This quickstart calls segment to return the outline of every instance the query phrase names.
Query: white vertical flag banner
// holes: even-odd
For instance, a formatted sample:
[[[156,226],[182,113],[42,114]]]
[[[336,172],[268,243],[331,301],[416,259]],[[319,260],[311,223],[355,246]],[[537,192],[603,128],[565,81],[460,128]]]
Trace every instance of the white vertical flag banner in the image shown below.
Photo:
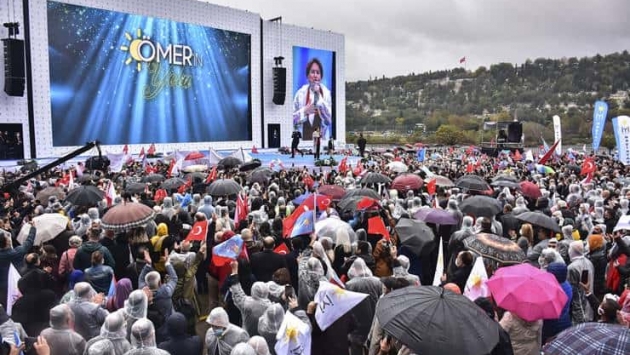
[[[299,319],[289,311],[287,311],[276,336],[277,341],[274,348],[277,355],[311,355],[311,330],[310,326]]]
[[[553,122],[555,141],[559,142],[557,146],[556,145],[555,154],[557,155],[561,155],[562,153],[562,146],[561,137],[562,139],[561,124],[560,118],[558,115],[554,115],[553,118]]]
[[[8,274],[7,302],[6,303],[7,307],[6,312],[10,317],[12,314],[12,308],[15,302],[22,296],[18,288],[18,282],[21,277],[19,273],[12,263],[10,263]]]
[[[440,237],[440,239],[438,247],[439,249],[437,261],[436,268],[433,281],[433,286],[439,286],[441,283],[441,278],[444,273],[444,259],[443,244],[442,237]]]
[[[617,145],[618,153],[618,160],[626,165],[630,164],[630,116],[620,116],[612,119],[612,123]]]
[[[329,282],[324,281],[320,281],[320,285],[318,290],[313,299],[317,304],[315,318],[321,330],[324,331],[337,320],[366,298],[369,295],[362,293],[348,291]]]
[[[465,285],[465,288],[463,294],[471,300],[473,301],[480,297],[489,297],[490,293],[487,287],[486,282],[488,280],[488,276],[486,270],[483,260],[481,256],[476,258],[476,259],[468,279]]]

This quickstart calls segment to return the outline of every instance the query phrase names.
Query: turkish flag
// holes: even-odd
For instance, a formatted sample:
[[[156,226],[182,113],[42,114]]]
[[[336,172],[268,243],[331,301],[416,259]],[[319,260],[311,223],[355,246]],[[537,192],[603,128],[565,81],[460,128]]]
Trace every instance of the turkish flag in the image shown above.
[[[466,61],[466,57],[461,57],[463,58],[460,58],[459,62],[460,64],[465,62]]]
[[[178,193],[183,194],[187,191],[186,190],[192,186],[192,178],[189,178],[185,184],[179,187],[178,192]]]
[[[273,251],[278,254],[285,255],[289,253],[290,252],[288,248],[285,243],[281,243],[280,245],[276,247]]]
[[[215,165],[211,171],[210,174],[209,173],[205,182],[207,184],[209,184],[214,181],[217,177],[217,166]]]
[[[338,169],[340,174],[345,174],[348,169],[347,160],[347,156],[345,156],[341,161]]]
[[[153,143],[152,143],[147,151],[147,154],[150,155],[154,155],[156,152],[155,144]]]
[[[205,241],[206,239],[208,226],[208,222],[209,221],[205,220],[204,221],[200,221],[195,223],[185,239],[187,241]]]
[[[121,151],[125,154],[128,154],[128,146],[126,143],[123,148],[123,151]]]
[[[155,192],[154,197],[154,201],[157,202],[161,202],[164,198],[168,196],[166,190],[162,189],[159,189]]]
[[[590,174],[596,171],[596,165],[593,158],[591,157],[587,157],[582,164],[581,169],[581,175],[585,175]]]
[[[388,231],[384,223],[382,218],[379,216],[375,216],[368,219],[368,234],[378,234],[382,235],[385,240],[390,241],[390,236]]]
[[[361,175],[363,168],[359,161],[357,161],[356,166],[353,172],[354,175],[357,176]]]
[[[145,151],[144,147],[142,147],[140,153],[139,152],[139,157],[140,159],[144,159],[146,154],[145,155]]]
[[[436,192],[436,179],[434,178],[429,181],[427,185],[427,191],[429,194],[430,195],[434,195]]]
[[[466,172],[468,173],[472,173],[474,170],[473,164],[472,163],[468,163],[466,167]]]

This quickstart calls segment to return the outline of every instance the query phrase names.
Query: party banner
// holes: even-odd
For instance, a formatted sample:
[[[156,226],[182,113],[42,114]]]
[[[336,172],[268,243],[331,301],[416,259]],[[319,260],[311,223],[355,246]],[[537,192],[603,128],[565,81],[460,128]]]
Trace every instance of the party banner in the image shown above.
[[[630,164],[630,117],[626,116],[620,116],[616,118],[613,118],[612,122],[618,151],[618,160],[626,165]]]
[[[602,101],[596,101],[594,106],[592,131],[593,141],[592,145],[593,151],[597,151],[599,148],[605,125],[608,110],[608,106],[606,102]]]
[[[554,131],[555,141],[558,142],[558,143],[555,150],[555,154],[557,155],[561,155],[562,153],[562,148],[561,137],[562,139],[561,126],[560,118],[557,114],[553,116],[553,121]]]

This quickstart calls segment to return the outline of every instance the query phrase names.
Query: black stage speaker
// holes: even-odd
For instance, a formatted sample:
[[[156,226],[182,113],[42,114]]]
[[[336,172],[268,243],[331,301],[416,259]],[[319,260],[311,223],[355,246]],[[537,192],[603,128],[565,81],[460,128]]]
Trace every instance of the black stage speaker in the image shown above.
[[[508,129],[508,142],[511,143],[519,143],[521,142],[522,134],[522,123],[518,122],[513,122],[509,124]]]
[[[25,88],[25,76],[24,53],[24,41],[18,39],[9,38],[1,40],[4,42],[4,58],[5,62],[4,69],[4,76],[5,80],[4,87],[5,92],[10,96],[23,96]]]
[[[286,94],[286,68],[278,67],[274,67],[273,70],[274,92],[273,97],[273,103],[277,105],[284,105]]]

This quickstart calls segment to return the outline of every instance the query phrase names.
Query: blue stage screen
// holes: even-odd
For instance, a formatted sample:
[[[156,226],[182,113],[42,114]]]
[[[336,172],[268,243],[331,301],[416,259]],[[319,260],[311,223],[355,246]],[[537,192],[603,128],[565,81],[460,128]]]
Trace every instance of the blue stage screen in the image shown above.
[[[312,132],[306,126],[306,122],[299,122],[307,119],[304,114],[300,116],[299,112],[302,108],[313,100],[310,94],[305,96],[304,92],[310,84],[307,72],[307,67],[311,61],[316,60],[320,62],[322,67],[320,82],[324,95],[329,112],[324,112],[320,109],[321,129],[322,145],[335,134],[335,119],[334,115],[335,111],[335,53],[332,51],[305,47],[293,46],[293,123],[302,134],[303,140],[308,140],[312,139]],[[308,120],[313,121],[313,115],[309,115]]]
[[[48,1],[47,6],[53,146],[78,146],[97,139],[104,144],[178,143],[224,141],[250,141],[252,137],[251,104],[251,35],[151,17]]]

